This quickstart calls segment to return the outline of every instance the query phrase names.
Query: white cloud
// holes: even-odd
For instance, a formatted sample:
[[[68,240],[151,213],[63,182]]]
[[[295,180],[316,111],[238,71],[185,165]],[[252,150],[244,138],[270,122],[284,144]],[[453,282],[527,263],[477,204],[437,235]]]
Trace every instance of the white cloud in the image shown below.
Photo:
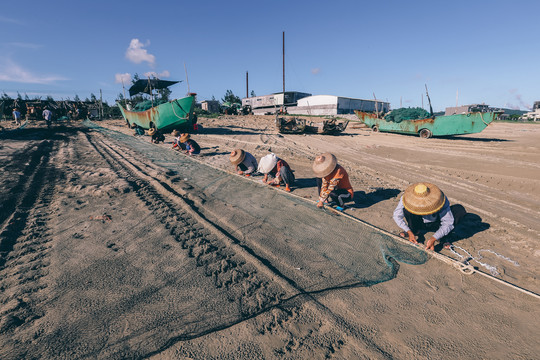
[[[313,68],[312,70],[311,68],[311,73],[314,74],[319,74],[321,70],[320,68]]]
[[[170,76],[170,72],[167,70],[162,71],[164,72],[159,73],[153,72],[153,71],[145,73],[144,74],[145,77],[152,77],[161,78],[165,78]]]
[[[122,81],[124,85],[132,83],[131,82],[131,75],[128,73],[121,74],[117,73],[116,75],[115,73],[115,83],[122,83]]]
[[[138,64],[142,62],[148,62],[149,66],[154,66],[155,62],[155,56],[148,53],[144,47],[149,45],[150,43],[144,44],[139,41],[139,39],[132,39],[128,48],[126,51],[126,58],[132,62]]]
[[[16,19],[5,17],[0,15],[0,22],[7,23],[15,24],[19,25],[23,25],[24,23],[21,21]]]
[[[49,84],[53,83],[57,81],[67,80],[69,79],[56,75],[40,75],[34,74],[15,63],[11,60],[6,58],[0,58],[0,81],[16,82],[23,83],[45,84]]]
[[[39,49],[44,47],[43,45],[31,43],[14,42],[10,42],[6,44],[9,46],[20,48],[31,49]]]

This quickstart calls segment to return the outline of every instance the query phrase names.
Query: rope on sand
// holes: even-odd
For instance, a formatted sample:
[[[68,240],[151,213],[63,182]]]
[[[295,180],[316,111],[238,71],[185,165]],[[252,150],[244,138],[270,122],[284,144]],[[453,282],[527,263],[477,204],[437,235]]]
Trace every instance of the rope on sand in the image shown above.
[[[480,261],[483,257],[480,252],[488,252],[493,254],[502,259],[507,261],[511,263],[515,266],[520,266],[518,262],[511,259],[492,250],[488,249],[482,249],[477,252],[479,256],[473,257],[468,251],[463,248],[456,245],[450,245],[450,251],[458,257],[464,261],[462,262],[469,265],[469,261],[474,260],[479,264],[484,267],[489,271],[491,275],[496,276],[500,276],[500,274],[495,266]],[[467,257],[464,256],[458,253],[455,249],[459,249],[465,253],[466,253]]]

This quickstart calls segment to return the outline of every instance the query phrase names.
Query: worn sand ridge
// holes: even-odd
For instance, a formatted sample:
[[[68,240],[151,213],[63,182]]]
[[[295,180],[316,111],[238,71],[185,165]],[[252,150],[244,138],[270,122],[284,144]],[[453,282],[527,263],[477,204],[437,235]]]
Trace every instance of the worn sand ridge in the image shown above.
[[[42,357],[140,358],[153,355],[158,358],[377,358],[463,358],[472,355],[483,358],[533,358],[539,345],[529,340],[537,337],[538,302],[477,277],[466,277],[433,260],[421,266],[401,265],[396,279],[368,287],[344,287],[295,297],[299,290],[289,280],[325,290],[308,279],[316,279],[321,285],[332,280],[331,273],[315,272],[308,266],[299,271],[287,263],[305,261],[274,229],[243,213],[240,206],[232,207],[215,199],[211,185],[202,190],[192,178],[185,181],[180,170],[171,171],[166,168],[182,162],[182,155],[143,140],[148,147],[161,151],[163,156],[151,161],[129,144],[92,131],[65,128],[56,130],[56,137],[33,129],[0,140],[0,162],[6,170],[2,175],[1,245],[7,237],[13,245],[2,247],[6,261],[0,272],[0,344],[1,358]],[[258,157],[271,147],[284,146],[290,151],[284,158],[292,164],[305,187],[294,190],[300,196],[313,196],[306,158],[343,137],[318,142],[317,137],[282,137],[255,123],[242,130],[235,118],[228,134],[214,134],[205,144],[204,135],[195,137],[208,155],[200,160],[228,170],[228,151],[243,140]],[[347,163],[367,208],[355,208],[353,214],[390,230],[384,214],[393,208],[402,179],[370,164],[363,152],[374,151],[382,163],[381,149],[359,141],[362,154],[343,147],[342,152],[351,151]],[[526,279],[528,254],[516,251],[520,272],[504,271],[503,277],[514,276],[519,283],[536,284]],[[501,228],[497,220],[481,215],[492,226],[467,238],[473,248],[490,238],[483,234]],[[519,222],[510,211],[494,208],[493,213]],[[89,220],[104,215],[110,216],[111,222]],[[512,226],[507,228],[509,236],[522,233]],[[373,139],[360,133],[358,140]],[[448,190],[452,199],[461,196]],[[260,225],[269,232],[260,235]],[[6,228],[18,229],[7,235]],[[214,184],[226,180],[215,177]],[[234,228],[240,220],[243,229]]]

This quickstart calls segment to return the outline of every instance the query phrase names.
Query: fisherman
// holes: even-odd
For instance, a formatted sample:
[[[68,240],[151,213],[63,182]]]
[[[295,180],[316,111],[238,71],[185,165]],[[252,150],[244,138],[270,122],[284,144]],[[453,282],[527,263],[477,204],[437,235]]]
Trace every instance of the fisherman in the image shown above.
[[[144,135],[144,129],[136,124],[134,123],[132,123],[130,127],[135,130],[134,136],[140,135]]]
[[[172,144],[172,149],[181,150],[186,150],[185,144],[181,142],[180,143],[180,139],[183,134],[182,134],[177,130],[173,130],[172,134],[174,138]]]
[[[467,212],[461,204],[450,205],[449,201],[442,191],[436,185],[426,182],[421,182],[410,185],[405,191],[393,213],[393,218],[397,225],[403,230],[400,234],[401,237],[407,238],[416,245],[417,241],[416,235],[423,231],[433,231],[434,233],[425,243],[425,249],[434,250],[434,246],[436,241],[442,242],[445,236],[449,234],[464,216]],[[447,241],[443,243],[445,248],[450,248],[451,243]]]
[[[255,172],[257,168],[257,162],[254,156],[248,152],[241,149],[236,149],[231,152],[230,156],[230,160],[233,165],[235,165],[235,171],[240,175],[251,176],[251,174]]]
[[[274,153],[270,153],[262,158],[259,162],[258,171],[259,172],[264,174],[263,182],[269,185],[279,187],[281,183],[285,183],[285,191],[291,192],[291,187],[294,183],[295,179],[293,172],[287,162],[277,157]]]
[[[52,112],[47,108],[49,107],[45,107],[42,113],[42,115],[45,120],[47,124],[48,129],[49,128],[51,127],[52,117]]]
[[[315,158],[312,168],[317,178],[317,182],[319,197],[317,207],[323,208],[325,204],[330,205],[337,205],[336,209],[340,211],[345,210],[345,202],[352,201],[354,196],[354,192],[349,180],[349,176],[347,172],[342,166],[337,163],[337,158],[332,153],[323,153]]]
[[[18,110],[18,108],[14,108],[13,111],[13,117],[16,124],[16,125],[20,126],[21,124],[21,114]]]
[[[148,133],[151,137],[151,142],[157,144],[160,142],[164,142],[165,140],[165,138],[163,134],[158,130],[154,128],[150,128],[148,132]]]
[[[201,149],[199,145],[195,140],[191,139],[190,134],[186,133],[181,135],[179,141],[181,145],[182,143],[185,147],[186,154],[192,155],[196,155],[200,154]]]

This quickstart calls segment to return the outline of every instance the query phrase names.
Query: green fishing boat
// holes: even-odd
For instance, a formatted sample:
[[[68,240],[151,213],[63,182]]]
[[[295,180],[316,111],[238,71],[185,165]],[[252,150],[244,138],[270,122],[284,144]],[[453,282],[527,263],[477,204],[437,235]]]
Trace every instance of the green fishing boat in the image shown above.
[[[129,126],[136,125],[144,129],[154,128],[166,132],[171,131],[174,129],[187,132],[193,129],[193,113],[195,98],[191,93],[190,96],[172,100],[168,102],[152,106],[148,109],[140,111],[136,111],[133,109],[128,110],[118,102],[118,105],[125,119]],[[153,89],[162,89],[178,82],[179,81],[167,81],[155,79],[138,80],[129,90],[131,96],[143,92],[151,95]]]
[[[498,117],[501,112],[473,112],[443,116],[434,116],[427,118],[411,120],[403,120],[399,122],[389,121],[375,113],[369,113],[356,110],[355,112],[362,123],[376,132],[376,131],[404,134],[411,134],[418,135],[423,138],[429,138],[433,136],[444,136],[468,134],[478,133],[482,131],[494,120]]]

